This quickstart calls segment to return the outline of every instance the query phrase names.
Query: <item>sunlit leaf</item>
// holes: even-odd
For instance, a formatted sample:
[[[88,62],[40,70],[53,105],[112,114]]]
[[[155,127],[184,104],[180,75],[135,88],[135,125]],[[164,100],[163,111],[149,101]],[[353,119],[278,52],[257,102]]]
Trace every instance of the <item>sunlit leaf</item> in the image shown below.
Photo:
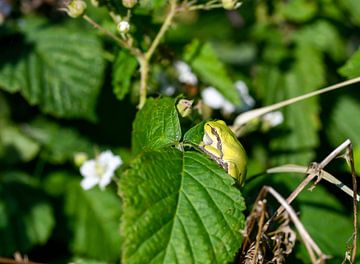
[[[181,129],[177,111],[175,107],[175,100],[171,98],[166,97],[154,99],[150,97],[141,111],[139,111],[133,124],[132,143],[134,154],[144,149],[154,149],[177,143],[181,137]]]
[[[234,180],[214,162],[198,152],[181,152],[172,148],[166,148],[158,151],[146,152],[133,163],[128,171],[120,179],[120,191],[124,201],[123,207],[122,228],[124,239],[122,260],[127,263],[202,263],[206,262],[225,263],[233,260],[242,240],[241,230],[244,226],[244,216],[242,212],[245,208],[241,193],[233,186]]]

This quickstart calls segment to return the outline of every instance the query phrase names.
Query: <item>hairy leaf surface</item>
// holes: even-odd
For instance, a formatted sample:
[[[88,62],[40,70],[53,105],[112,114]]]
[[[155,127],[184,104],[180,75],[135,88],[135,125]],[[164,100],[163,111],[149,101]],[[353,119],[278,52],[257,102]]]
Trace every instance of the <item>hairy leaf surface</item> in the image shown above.
[[[234,180],[215,163],[198,152],[182,152],[173,148],[167,148],[158,151],[146,152],[136,160],[122,177],[120,181],[120,189],[124,202],[124,213],[122,219],[122,231],[124,238],[122,259],[124,263],[226,263],[232,260],[240,246],[242,239],[241,230],[244,226],[244,216],[242,212],[245,208],[244,202],[240,192],[233,186]]]

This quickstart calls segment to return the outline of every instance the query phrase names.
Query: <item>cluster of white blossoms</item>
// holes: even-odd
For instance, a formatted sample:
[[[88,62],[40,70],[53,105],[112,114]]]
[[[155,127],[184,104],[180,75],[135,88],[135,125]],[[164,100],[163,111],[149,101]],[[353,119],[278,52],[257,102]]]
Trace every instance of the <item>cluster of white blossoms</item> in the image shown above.
[[[192,71],[189,65],[186,63],[182,61],[178,61],[174,63],[175,70],[176,70],[178,74],[178,78],[181,83],[189,84],[190,85],[194,85],[194,86],[198,84],[198,80],[197,77]]]
[[[123,163],[120,157],[114,154],[109,150],[101,153],[94,159],[85,161],[80,168],[80,173],[84,178],[80,183],[83,189],[86,190],[90,189],[97,185],[103,190],[110,183],[116,169]]]
[[[205,104],[214,109],[220,109],[225,113],[234,113],[236,110],[236,106],[225,98],[219,91],[212,87],[208,87],[202,90],[202,97]],[[255,100],[251,97],[249,93],[248,88],[244,82],[242,81],[237,81],[234,85],[239,94],[239,96],[242,100],[246,106],[246,108],[252,108],[255,104]]]

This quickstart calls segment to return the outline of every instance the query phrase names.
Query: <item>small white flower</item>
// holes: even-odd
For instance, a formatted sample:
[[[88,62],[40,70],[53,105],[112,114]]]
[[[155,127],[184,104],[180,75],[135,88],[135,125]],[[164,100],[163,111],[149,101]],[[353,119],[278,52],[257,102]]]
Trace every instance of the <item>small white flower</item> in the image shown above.
[[[253,97],[250,96],[248,88],[245,82],[241,81],[236,81],[235,84],[235,86],[240,95],[241,98],[246,105],[250,108],[251,108],[255,105],[255,101]]]
[[[81,185],[84,190],[92,189],[91,188],[98,184],[102,190],[110,183],[111,179],[114,175],[115,170],[123,163],[120,157],[115,155],[109,150],[108,151],[102,152],[96,159],[85,161],[81,167],[80,172],[84,178],[81,182]]]
[[[282,112],[278,111],[276,111],[268,113],[263,116],[262,115],[262,120],[267,123],[270,127],[274,127],[280,125],[282,122],[283,124],[284,118]]]
[[[118,29],[120,33],[127,33],[130,29],[130,25],[128,21],[124,20],[122,21],[120,21],[117,26],[118,26]]]
[[[196,76],[191,70],[190,66],[184,62],[182,61],[177,61],[174,66],[178,74],[178,78],[180,82],[191,85],[197,85],[198,81],[197,77]]]
[[[229,114],[236,112],[237,108],[234,104],[229,101],[219,92],[215,88],[211,87],[208,87],[202,90],[202,97],[205,104],[214,109],[220,109],[224,112],[227,113],[231,113]],[[247,109],[251,108],[255,105],[255,101],[249,94],[248,88],[244,82],[242,81],[237,81],[234,85],[239,94],[239,96],[245,104]]]
[[[221,109],[223,106],[225,102],[225,99],[222,94],[217,91],[214,87],[208,87],[204,89],[203,89],[201,93],[204,103],[210,107],[214,109]]]

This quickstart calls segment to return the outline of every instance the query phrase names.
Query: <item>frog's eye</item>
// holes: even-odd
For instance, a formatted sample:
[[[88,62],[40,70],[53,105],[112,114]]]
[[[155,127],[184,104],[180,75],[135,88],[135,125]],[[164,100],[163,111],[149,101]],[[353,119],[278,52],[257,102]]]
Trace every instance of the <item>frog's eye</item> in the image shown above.
[[[203,137],[203,141],[204,145],[210,145],[214,142],[213,141],[207,133],[205,133]]]

